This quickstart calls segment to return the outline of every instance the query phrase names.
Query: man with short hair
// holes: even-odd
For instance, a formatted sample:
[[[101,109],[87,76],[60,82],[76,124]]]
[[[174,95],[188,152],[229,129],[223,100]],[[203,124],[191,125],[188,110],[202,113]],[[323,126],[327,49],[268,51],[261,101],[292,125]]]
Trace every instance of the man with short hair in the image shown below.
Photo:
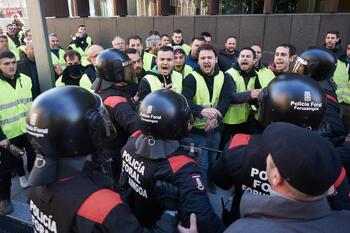
[[[273,72],[276,76],[280,74],[288,72],[290,70],[290,66],[293,60],[293,54],[294,56],[291,46],[288,44],[281,44],[276,47],[276,48],[274,56],[274,61],[269,67]]]
[[[17,54],[17,46],[18,48],[21,44],[20,40],[17,33],[16,32],[16,25],[14,24],[8,24],[7,27],[7,31],[6,35],[8,39],[8,45],[10,50],[12,51],[16,51]]]
[[[52,64],[54,65],[55,71],[58,76],[60,76],[62,72],[65,68],[66,67],[66,63],[64,59],[65,50],[60,46],[59,41],[58,35],[55,33],[50,33],[49,36],[49,42],[51,53]]]
[[[64,58],[66,62],[66,67],[62,74],[57,80],[55,84],[56,87],[71,85],[79,86],[91,92],[93,92],[92,88],[92,84],[89,78],[85,72],[84,73],[85,68],[82,66],[80,54],[77,51],[73,50],[69,50],[65,53]]]
[[[180,94],[182,90],[182,83],[183,79],[181,74],[173,70],[174,62],[174,52],[172,47],[166,46],[162,46],[157,53],[157,57],[156,61],[157,65],[153,68],[151,72],[147,72],[147,73],[141,80],[139,84],[139,90],[138,88],[139,97],[141,101],[145,98],[145,96],[154,91],[161,89],[170,89],[175,91]]]
[[[204,37],[207,44],[208,42],[210,44],[212,41],[212,34],[208,32],[204,31],[206,32],[202,32],[200,35]]]
[[[247,232],[252,233],[257,232],[261,233],[268,232],[306,232],[310,233],[317,232],[328,232],[343,233],[347,232],[350,227],[349,219],[350,215],[350,211],[332,211],[327,201],[326,195],[334,192],[333,185],[336,181],[341,169],[341,163],[332,145],[325,139],[315,133],[292,124],[279,122],[272,124],[266,128],[262,136],[262,144],[268,155],[266,161],[266,171],[267,177],[272,189],[269,196],[258,195],[247,192],[243,194],[241,202],[241,214],[242,218],[233,223],[225,232]]]
[[[220,70],[222,70],[224,72],[231,68],[236,61],[237,60],[239,51],[236,50],[237,44],[237,42],[236,37],[232,36],[230,36],[226,38],[225,44],[225,48],[220,50],[219,49],[218,63]]]
[[[129,48],[125,50],[126,53],[130,59],[132,61],[135,73],[138,80],[141,80],[142,78],[145,74],[145,70],[143,69],[143,65],[142,60],[139,53],[138,53],[136,49],[132,48]]]
[[[262,50],[261,46],[257,45],[253,45],[249,47],[253,50],[254,50],[256,57],[254,63],[254,68],[256,71],[260,79],[265,80],[268,82],[270,82],[275,76],[273,72],[264,64],[263,64],[261,60],[262,56]]]
[[[10,50],[0,51],[0,120],[0,191],[0,214],[9,214],[14,210],[11,201],[11,182],[12,174],[18,161],[17,157],[9,152],[10,145],[14,145],[22,150],[25,148],[27,156],[27,167],[29,172],[32,169],[35,157],[35,153],[30,144],[27,138],[25,127],[25,120],[26,114],[30,107],[32,100],[32,82],[29,77],[17,71],[17,63],[14,55]]]
[[[169,45],[170,41],[170,36],[167,34],[162,34],[160,37],[161,46],[165,46]]]
[[[143,77],[146,75],[146,71],[143,69],[143,65],[142,60],[139,53],[138,53],[136,49],[130,48],[129,48],[125,50],[126,55],[127,54],[133,65],[133,68],[135,72],[136,77],[138,81],[138,83],[129,83],[129,84],[126,89],[127,89],[127,92],[132,96],[134,101],[136,102],[139,100],[138,91],[138,85]]]
[[[123,51],[125,50],[125,41],[122,37],[118,36],[115,36],[112,42],[112,47],[120,50]]]
[[[196,146],[202,146],[213,149],[217,149],[219,147],[220,139],[219,125],[222,118],[225,114],[231,102],[231,97],[232,81],[229,77],[225,77],[217,65],[217,51],[212,45],[204,43],[198,49],[198,61],[199,67],[186,76],[183,83],[183,89],[182,94],[186,97],[194,117],[194,125],[189,136],[194,142]],[[210,162],[215,160],[216,153],[203,150],[198,157],[197,161],[202,173],[205,185],[207,185],[207,175],[208,165]]]
[[[197,50],[202,44],[206,43],[206,42],[203,36],[197,36],[192,39],[191,48],[190,52],[186,58],[186,65],[188,65],[192,67],[194,69],[198,67],[198,57]]]
[[[88,61],[91,63],[85,67],[85,72],[89,78],[92,84],[94,82],[97,77],[96,76],[96,71],[95,67],[96,63],[96,57],[104,50],[102,46],[94,44],[89,47],[87,51],[88,59]]]
[[[251,115],[252,105],[257,105],[257,101],[260,95],[262,88],[267,86],[270,80],[262,80],[258,75],[254,68],[255,56],[255,52],[251,48],[247,47],[240,51],[238,59],[238,64],[226,71],[226,73],[233,81],[232,98],[232,102],[223,119],[224,124],[220,146],[222,148],[224,147],[231,137],[238,133],[250,133],[253,131],[257,130],[258,125],[250,125],[248,122],[254,121],[254,116]]]
[[[88,60],[87,59],[87,54],[86,54],[88,47],[92,45],[93,43],[92,39],[86,32],[86,26],[84,25],[79,25],[78,29],[74,37],[72,37],[72,39],[68,47],[68,49],[72,49],[75,50],[80,53],[81,57],[81,61],[83,66],[85,66],[89,64]]]
[[[338,58],[343,55],[346,54],[345,50],[341,47],[339,33],[339,31],[328,31],[326,35],[324,44],[323,45],[325,48],[329,50]]]
[[[5,35],[0,34],[0,52],[2,51],[9,50],[13,53],[14,53],[15,56],[17,61],[19,60],[18,52],[17,54],[16,52],[11,50],[8,45],[8,37]]]
[[[181,46],[186,53],[187,56],[190,52],[191,48],[189,45],[185,44],[183,38],[183,34],[181,30],[180,29],[176,29],[176,31],[175,29],[172,36],[172,40],[171,45],[174,46]]]
[[[155,56],[157,55],[157,51],[160,47],[160,37],[157,35],[152,35],[147,38],[146,37],[145,45],[146,43],[146,48],[145,50],[149,53]]]
[[[155,60],[155,56],[143,50],[142,41],[141,37],[138,36],[138,35],[134,35],[127,38],[127,48],[133,48],[137,50],[141,57],[143,62],[143,67],[145,70],[146,71],[152,70],[152,69],[156,63]]]

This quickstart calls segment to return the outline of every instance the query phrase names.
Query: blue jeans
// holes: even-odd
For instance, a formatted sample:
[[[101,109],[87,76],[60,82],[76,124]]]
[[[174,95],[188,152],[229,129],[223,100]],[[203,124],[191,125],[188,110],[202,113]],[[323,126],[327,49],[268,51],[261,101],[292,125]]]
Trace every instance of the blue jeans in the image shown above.
[[[193,141],[195,145],[195,146],[199,146],[206,147],[213,149],[218,149],[220,141],[220,134],[218,131],[214,133],[211,133],[205,136],[203,135],[194,134],[190,133],[189,136]],[[217,154],[218,153],[210,151],[204,150],[203,149],[201,153],[197,158],[197,163],[202,173],[203,182],[204,182],[207,187],[207,173],[209,165],[215,161]]]

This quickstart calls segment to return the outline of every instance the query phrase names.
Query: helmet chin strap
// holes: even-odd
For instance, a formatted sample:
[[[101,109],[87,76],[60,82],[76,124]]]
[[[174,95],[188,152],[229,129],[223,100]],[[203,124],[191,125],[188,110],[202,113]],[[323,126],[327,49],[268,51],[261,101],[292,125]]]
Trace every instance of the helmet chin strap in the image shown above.
[[[58,161],[58,165],[57,176],[58,180],[64,178],[71,176],[78,172],[82,171],[86,160],[86,156],[82,155],[82,156],[69,157],[65,158],[60,158],[56,161]]]

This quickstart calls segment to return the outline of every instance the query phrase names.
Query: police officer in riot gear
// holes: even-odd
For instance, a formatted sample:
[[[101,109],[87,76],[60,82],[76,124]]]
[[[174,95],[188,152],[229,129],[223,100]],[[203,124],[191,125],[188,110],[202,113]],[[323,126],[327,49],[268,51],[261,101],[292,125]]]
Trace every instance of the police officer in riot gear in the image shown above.
[[[260,195],[270,195],[270,188],[265,170],[267,153],[262,145],[262,135],[237,134],[232,139],[225,149],[221,156],[213,165],[209,170],[208,177],[213,180],[216,185],[224,189],[228,189],[235,184],[235,194],[233,198],[231,213],[227,213],[223,218],[224,222],[227,224],[240,217],[239,206],[241,196],[245,190]],[[265,128],[271,123],[280,121],[292,123],[301,127],[307,128],[311,130],[317,130],[321,123],[326,110],[326,98],[321,88],[316,81],[300,75],[294,74],[284,74],[279,76],[269,84],[267,88],[263,90],[259,102],[260,107],[259,114],[259,119]],[[345,185],[348,193],[348,188],[347,180],[340,174],[341,179],[335,188],[341,190]],[[349,198],[345,196],[345,202],[349,203]]]
[[[140,131],[138,131],[131,136],[122,151],[122,182],[121,186],[126,193],[126,200],[131,209],[142,225],[148,227],[153,225],[164,209],[157,199],[153,188],[154,180],[159,179],[165,180],[177,186],[179,190],[179,204],[178,211],[181,222],[187,227],[189,223],[188,221],[191,213],[195,213],[197,217],[199,232],[224,232],[224,227],[220,219],[214,213],[209,201],[199,168],[196,164],[195,160],[180,146],[180,140],[184,138],[192,127],[193,119],[189,106],[184,96],[170,90],[159,90],[151,93],[145,97],[139,107],[139,119]],[[143,212],[148,209],[153,209],[146,216]]]
[[[119,178],[121,163],[120,151],[127,141],[128,137],[133,133],[139,129],[138,124],[138,118],[136,110],[136,105],[133,100],[131,94],[129,94],[135,92],[130,90],[136,88],[137,79],[134,71],[132,62],[127,55],[127,54],[116,49],[107,49],[99,54],[96,60],[96,69],[98,78],[95,81],[93,85],[96,92],[102,99],[105,106],[114,125],[117,130],[118,134],[114,139],[104,143],[103,148],[103,152],[107,157],[112,159],[112,178],[117,182]]]
[[[26,120],[26,126],[30,140],[37,153],[35,164],[29,178],[30,185],[34,186],[29,192],[29,203],[35,232],[121,232],[151,232],[146,229],[142,228],[127,206],[122,200],[119,194],[109,189],[110,185],[109,179],[97,170],[92,168],[92,163],[87,162],[86,157],[97,151],[98,147],[106,140],[115,135],[115,129],[108,119],[108,115],[99,96],[79,87],[68,86],[70,87],[55,88],[48,91],[39,96],[33,103]],[[175,209],[168,213],[164,213],[153,232],[176,232],[176,226]],[[158,190],[160,200],[170,200],[177,192],[166,184]],[[168,206],[171,201],[164,201],[163,205]]]
[[[326,111],[322,125],[319,130],[322,136],[326,137],[336,146],[337,146],[344,142],[347,133],[340,117],[340,107],[337,98],[336,91],[337,87],[332,77],[335,73],[337,65],[337,59],[329,50],[321,48],[313,47],[306,50],[297,57],[294,64],[292,71],[301,74],[303,74],[312,79],[316,80],[323,90],[327,98]]]

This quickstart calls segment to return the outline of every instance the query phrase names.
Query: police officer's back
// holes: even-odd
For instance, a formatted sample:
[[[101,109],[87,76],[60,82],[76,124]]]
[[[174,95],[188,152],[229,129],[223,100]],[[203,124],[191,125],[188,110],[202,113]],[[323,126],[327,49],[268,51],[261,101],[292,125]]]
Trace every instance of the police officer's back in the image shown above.
[[[70,86],[52,89],[39,96],[34,102],[28,114],[26,127],[32,144],[37,152],[35,164],[29,178],[30,185],[34,186],[29,193],[29,201],[33,224],[35,232],[149,232],[141,227],[119,195],[111,190],[109,179],[105,178],[90,162],[86,162],[85,157],[96,151],[104,140],[116,133],[109,120],[100,98],[84,89]],[[176,218],[165,213],[158,225],[158,232],[173,232],[176,227]]]
[[[270,123],[280,121],[292,123],[299,126],[313,130],[317,130],[321,123],[326,110],[326,99],[324,94],[317,82],[306,77],[294,74],[287,74],[279,76],[269,84],[269,86],[262,93],[260,100],[260,121],[266,128]],[[233,208],[234,218],[239,218],[239,208],[240,198],[244,190],[261,195],[269,195],[271,189],[267,179],[266,169],[266,159],[268,152],[264,149],[261,135],[236,134],[232,139],[221,156],[209,170],[208,176],[221,188],[228,189],[235,184],[235,195],[233,201]],[[345,182],[343,177],[339,174],[341,178],[336,188]],[[345,201],[349,203],[349,197]],[[228,218],[228,222],[233,221]]]
[[[188,132],[192,124],[192,116],[185,97],[170,90],[159,90],[149,94],[142,102],[139,108],[140,126],[141,130],[132,135],[125,146],[122,150],[122,176],[124,182],[121,186],[127,189],[127,201],[135,215],[143,226],[151,226],[159,216],[163,209],[156,197],[153,188],[154,179],[164,179],[176,185],[179,189],[179,215],[181,222],[188,226],[188,220],[191,213],[196,213],[197,217],[199,232],[222,232],[224,229],[220,219],[215,215],[208,199],[200,171],[194,159],[185,151],[180,146],[180,141]],[[146,209],[152,209],[153,211],[147,215],[143,214]]]
[[[93,85],[96,92],[102,99],[104,104],[113,123],[119,134],[115,138],[105,142],[103,146],[103,151],[114,160],[113,171],[113,178],[118,179],[120,173],[121,159],[120,151],[127,141],[128,137],[133,133],[139,129],[138,124],[138,119],[136,109],[136,105],[133,100],[129,89],[138,82],[134,72],[132,62],[125,53],[116,49],[107,49],[99,54],[96,60],[96,68],[98,76]]]

